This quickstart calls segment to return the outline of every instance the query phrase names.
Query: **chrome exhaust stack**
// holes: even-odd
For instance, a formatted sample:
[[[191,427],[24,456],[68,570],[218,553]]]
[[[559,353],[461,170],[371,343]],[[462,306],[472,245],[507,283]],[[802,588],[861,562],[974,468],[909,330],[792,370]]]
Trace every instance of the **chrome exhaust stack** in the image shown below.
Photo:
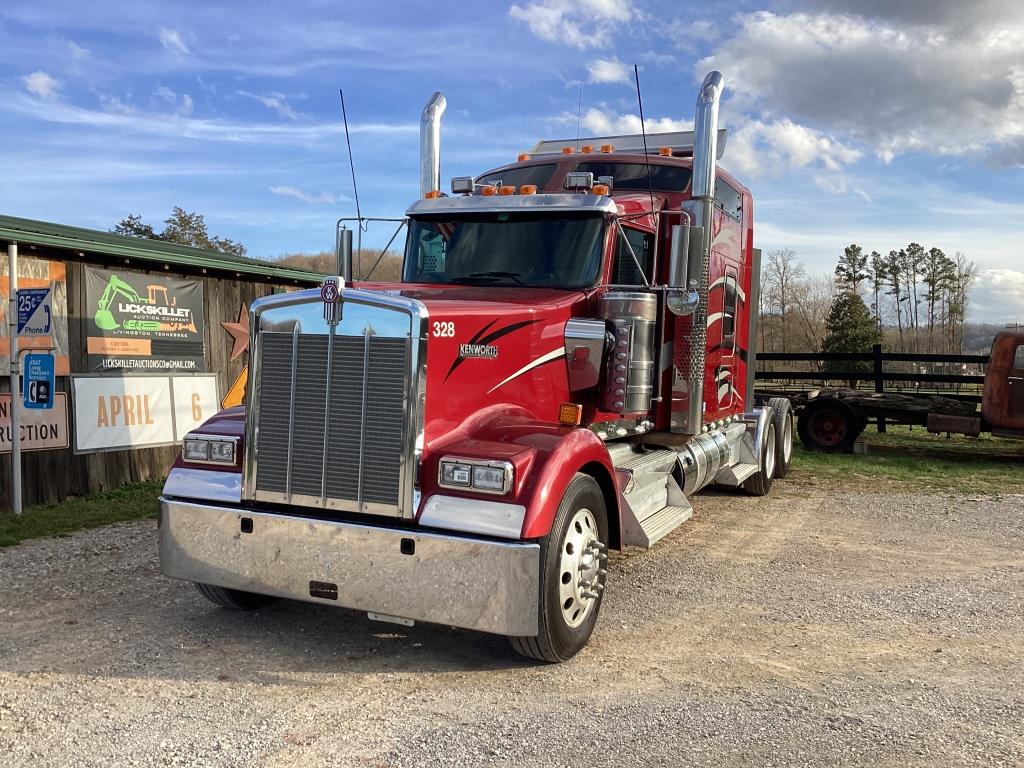
[[[696,281],[697,305],[693,312],[689,341],[688,369],[685,373],[687,389],[687,408],[673,419],[674,431],[686,434],[698,434],[703,431],[704,375],[707,339],[709,276],[718,146],[718,123],[720,98],[724,87],[724,79],[721,73],[712,70],[704,79],[697,98],[694,128],[694,148],[692,166],[692,209],[695,225],[693,233],[702,238],[699,247],[690,248],[689,278]]]
[[[446,99],[442,92],[435,92],[425,107],[421,116],[420,137],[420,193],[421,197],[432,191],[440,192],[441,187],[440,170],[440,129],[441,119],[446,109]]]

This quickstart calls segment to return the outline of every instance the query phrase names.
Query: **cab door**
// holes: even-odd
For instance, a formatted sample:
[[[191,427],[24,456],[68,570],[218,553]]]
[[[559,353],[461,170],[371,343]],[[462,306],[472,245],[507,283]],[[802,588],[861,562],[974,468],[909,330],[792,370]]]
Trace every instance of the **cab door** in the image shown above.
[[[1024,431],[1024,332],[1006,332],[998,334],[994,341],[986,375],[982,406],[982,413],[987,423],[993,428],[1020,431]]]

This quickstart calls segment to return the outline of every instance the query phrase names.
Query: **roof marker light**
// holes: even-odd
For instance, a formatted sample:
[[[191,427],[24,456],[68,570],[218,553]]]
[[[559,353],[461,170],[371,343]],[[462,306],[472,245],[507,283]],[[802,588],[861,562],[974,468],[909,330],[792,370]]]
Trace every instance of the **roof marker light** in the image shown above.
[[[424,195],[424,199],[435,199],[441,197],[441,192],[438,190],[428,190]]]
[[[581,147],[581,152],[586,154],[593,153],[594,149],[593,145],[585,145]]]
[[[597,195],[607,195],[611,192],[608,186],[604,184],[595,184],[592,189],[592,194]]]
[[[478,188],[480,195],[485,196],[492,196],[496,195],[497,191],[496,187],[492,185],[484,185]]]
[[[661,156],[672,156],[672,147],[661,147],[657,153]]]
[[[613,144],[603,144],[600,148],[601,153],[613,153],[615,149]]]
[[[531,158],[530,153],[523,152],[518,154],[517,161],[522,162],[530,160]]]
[[[502,185],[499,189],[499,194],[504,196],[507,195],[514,195],[516,191],[515,186],[509,185]]]
[[[532,195],[537,193],[537,186],[533,184],[523,184],[519,190],[519,194],[526,195]]]
[[[574,153],[574,149],[570,146],[567,146],[562,148],[561,152],[565,155],[569,155]]]

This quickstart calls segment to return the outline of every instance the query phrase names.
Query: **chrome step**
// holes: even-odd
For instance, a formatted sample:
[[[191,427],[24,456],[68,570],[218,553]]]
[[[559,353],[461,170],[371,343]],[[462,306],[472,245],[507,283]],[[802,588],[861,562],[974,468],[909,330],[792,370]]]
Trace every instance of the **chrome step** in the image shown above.
[[[689,506],[667,506],[640,522],[640,526],[647,540],[644,546],[648,548],[686,521],[692,517],[693,509]]]
[[[635,473],[642,473],[658,471],[663,472],[669,471],[678,458],[678,454],[671,450],[656,450],[645,453],[639,454],[632,454],[632,458],[616,466],[617,470]]]

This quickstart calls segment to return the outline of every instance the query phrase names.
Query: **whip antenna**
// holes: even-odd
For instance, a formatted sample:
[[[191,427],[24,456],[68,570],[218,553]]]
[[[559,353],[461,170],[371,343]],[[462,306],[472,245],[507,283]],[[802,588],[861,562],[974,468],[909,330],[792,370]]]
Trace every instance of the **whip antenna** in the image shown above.
[[[344,100],[343,89],[339,89],[339,93],[341,104],[347,149],[350,166],[355,201],[360,229],[362,229],[362,219],[355,173],[354,162],[351,147],[349,128],[347,120],[347,114]]]
[[[580,137],[581,115],[582,93],[582,82],[580,82],[578,89],[578,99],[577,122],[576,148],[576,152],[579,153],[579,141]]]
[[[634,64],[634,72],[641,124],[641,132],[643,141],[644,155],[648,184],[652,216],[655,208],[653,189],[652,173],[649,161],[648,152],[641,94],[638,70],[638,66]]]

